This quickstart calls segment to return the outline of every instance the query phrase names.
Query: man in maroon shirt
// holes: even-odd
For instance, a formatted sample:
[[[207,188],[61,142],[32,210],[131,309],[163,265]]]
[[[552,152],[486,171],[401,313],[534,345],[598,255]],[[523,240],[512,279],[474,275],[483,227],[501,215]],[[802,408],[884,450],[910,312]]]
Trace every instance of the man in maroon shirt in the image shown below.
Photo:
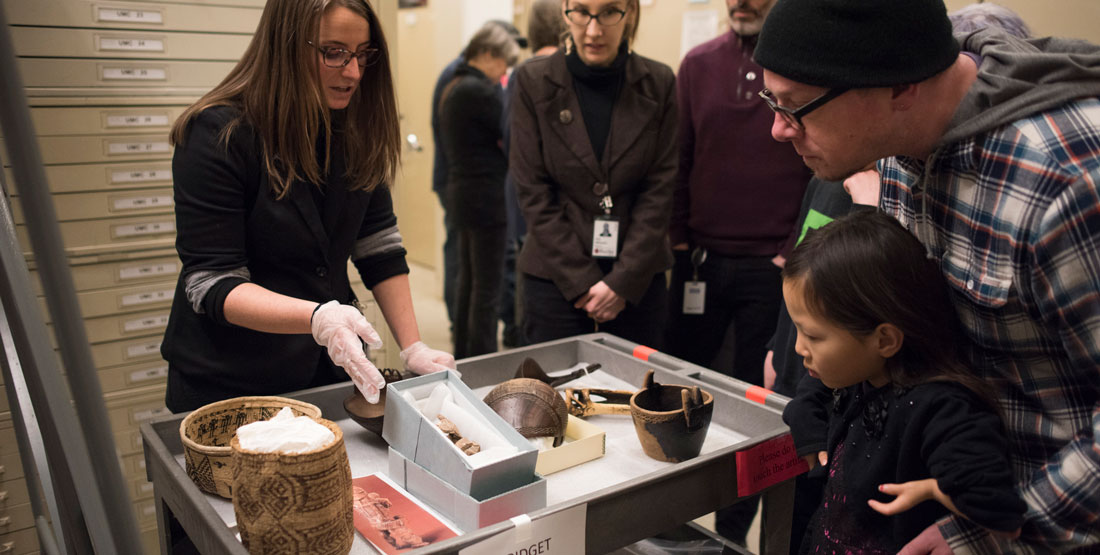
[[[680,165],[669,237],[677,259],[672,275],[667,346],[669,354],[761,386],[766,345],[775,329],[781,298],[780,268],[776,264],[786,251],[810,173],[790,144],[778,143],[769,136],[774,114],[758,100],[757,93],[763,89],[762,69],[752,60],[758,34],[775,0],[726,0],[731,31],[692,49],[681,63],[677,79],[680,120]],[[718,532],[742,544],[756,504],[745,502],[718,513]],[[745,518],[733,518],[733,512],[748,513]]]

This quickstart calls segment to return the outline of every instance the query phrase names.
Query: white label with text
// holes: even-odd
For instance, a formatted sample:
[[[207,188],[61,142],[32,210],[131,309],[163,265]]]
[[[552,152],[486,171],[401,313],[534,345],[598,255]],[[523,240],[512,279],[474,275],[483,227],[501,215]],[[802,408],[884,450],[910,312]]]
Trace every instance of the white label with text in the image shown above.
[[[135,115],[108,115],[106,119],[108,127],[141,127],[164,126],[170,125],[168,115],[164,114],[149,114],[145,115],[137,114]]]
[[[171,207],[173,204],[173,199],[171,195],[158,195],[154,196],[131,197],[115,199],[112,204],[113,210],[117,211],[136,210],[164,207]]]
[[[165,262],[167,263],[151,264],[136,266],[128,266],[119,269],[119,280],[125,280],[136,279],[146,277],[175,274],[179,268],[175,262]]]
[[[115,171],[111,173],[111,183],[136,183],[166,181],[172,180],[172,173],[170,169],[137,169],[126,171]]]
[[[123,51],[164,52],[164,41],[160,39],[142,38],[119,38],[99,37],[99,50]]]
[[[106,67],[102,69],[102,78],[105,80],[167,80],[167,73],[166,69],[160,68],[132,68]]]
[[[165,221],[163,222],[156,222],[128,225],[114,226],[114,237],[127,237],[170,233],[175,231],[175,225],[174,221]]]
[[[166,289],[164,290],[144,292],[130,295],[126,295],[121,298],[120,303],[122,307],[157,303],[171,300],[173,297],[174,289]]]
[[[152,10],[140,10],[117,8],[108,8],[102,7],[98,9],[97,15],[99,21],[142,23],[163,23],[163,16],[160,11]]]

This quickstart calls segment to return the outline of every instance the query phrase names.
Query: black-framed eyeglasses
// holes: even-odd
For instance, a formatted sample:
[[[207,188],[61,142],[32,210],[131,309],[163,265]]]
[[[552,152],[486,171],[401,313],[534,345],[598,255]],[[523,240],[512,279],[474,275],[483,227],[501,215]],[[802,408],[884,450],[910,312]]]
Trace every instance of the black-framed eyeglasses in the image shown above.
[[[843,94],[849,90],[848,88],[838,88],[832,89],[796,109],[792,109],[779,105],[777,100],[771,91],[765,88],[761,91],[758,94],[774,112],[782,116],[787,123],[799,130],[805,130],[801,119],[811,112],[819,108],[831,100]]]
[[[377,62],[380,57],[380,50],[376,48],[366,48],[356,52],[352,52],[344,48],[328,46],[318,46],[311,41],[306,40],[306,43],[320,51],[324,65],[331,68],[344,68],[354,57],[360,69],[364,69],[369,66]]]
[[[597,14],[592,14],[583,9],[568,9],[564,12],[567,18],[574,24],[586,27],[594,18],[600,26],[612,26],[622,21],[627,11],[616,8],[609,8]]]

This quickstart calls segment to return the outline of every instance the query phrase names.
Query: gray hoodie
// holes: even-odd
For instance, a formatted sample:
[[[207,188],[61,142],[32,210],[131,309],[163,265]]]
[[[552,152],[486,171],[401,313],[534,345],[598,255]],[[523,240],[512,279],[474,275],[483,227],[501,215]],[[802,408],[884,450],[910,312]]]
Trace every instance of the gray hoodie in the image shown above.
[[[1021,39],[1006,34],[994,28],[988,28],[964,35],[957,35],[961,50],[979,55],[982,59],[977,78],[956,111],[946,133],[938,146],[943,146],[990,130],[1081,97],[1100,96],[1100,46],[1085,41],[1055,38]]]

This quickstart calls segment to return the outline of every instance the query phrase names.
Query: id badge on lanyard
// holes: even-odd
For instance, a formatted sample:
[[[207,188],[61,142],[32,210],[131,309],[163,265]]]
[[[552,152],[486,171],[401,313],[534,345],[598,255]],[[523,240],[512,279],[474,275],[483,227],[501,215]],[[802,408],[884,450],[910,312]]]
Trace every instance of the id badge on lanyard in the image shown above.
[[[706,261],[706,249],[701,247],[696,247],[691,254],[691,260],[693,268],[693,280],[685,281],[684,286],[682,314],[697,315],[705,314],[706,283],[699,280],[699,267]]]
[[[617,217],[610,215],[612,204],[610,196],[606,195],[600,200],[600,207],[604,209],[605,214],[595,217],[593,224],[592,249],[591,254],[593,258],[613,259],[617,258],[617,251],[620,221]]]

